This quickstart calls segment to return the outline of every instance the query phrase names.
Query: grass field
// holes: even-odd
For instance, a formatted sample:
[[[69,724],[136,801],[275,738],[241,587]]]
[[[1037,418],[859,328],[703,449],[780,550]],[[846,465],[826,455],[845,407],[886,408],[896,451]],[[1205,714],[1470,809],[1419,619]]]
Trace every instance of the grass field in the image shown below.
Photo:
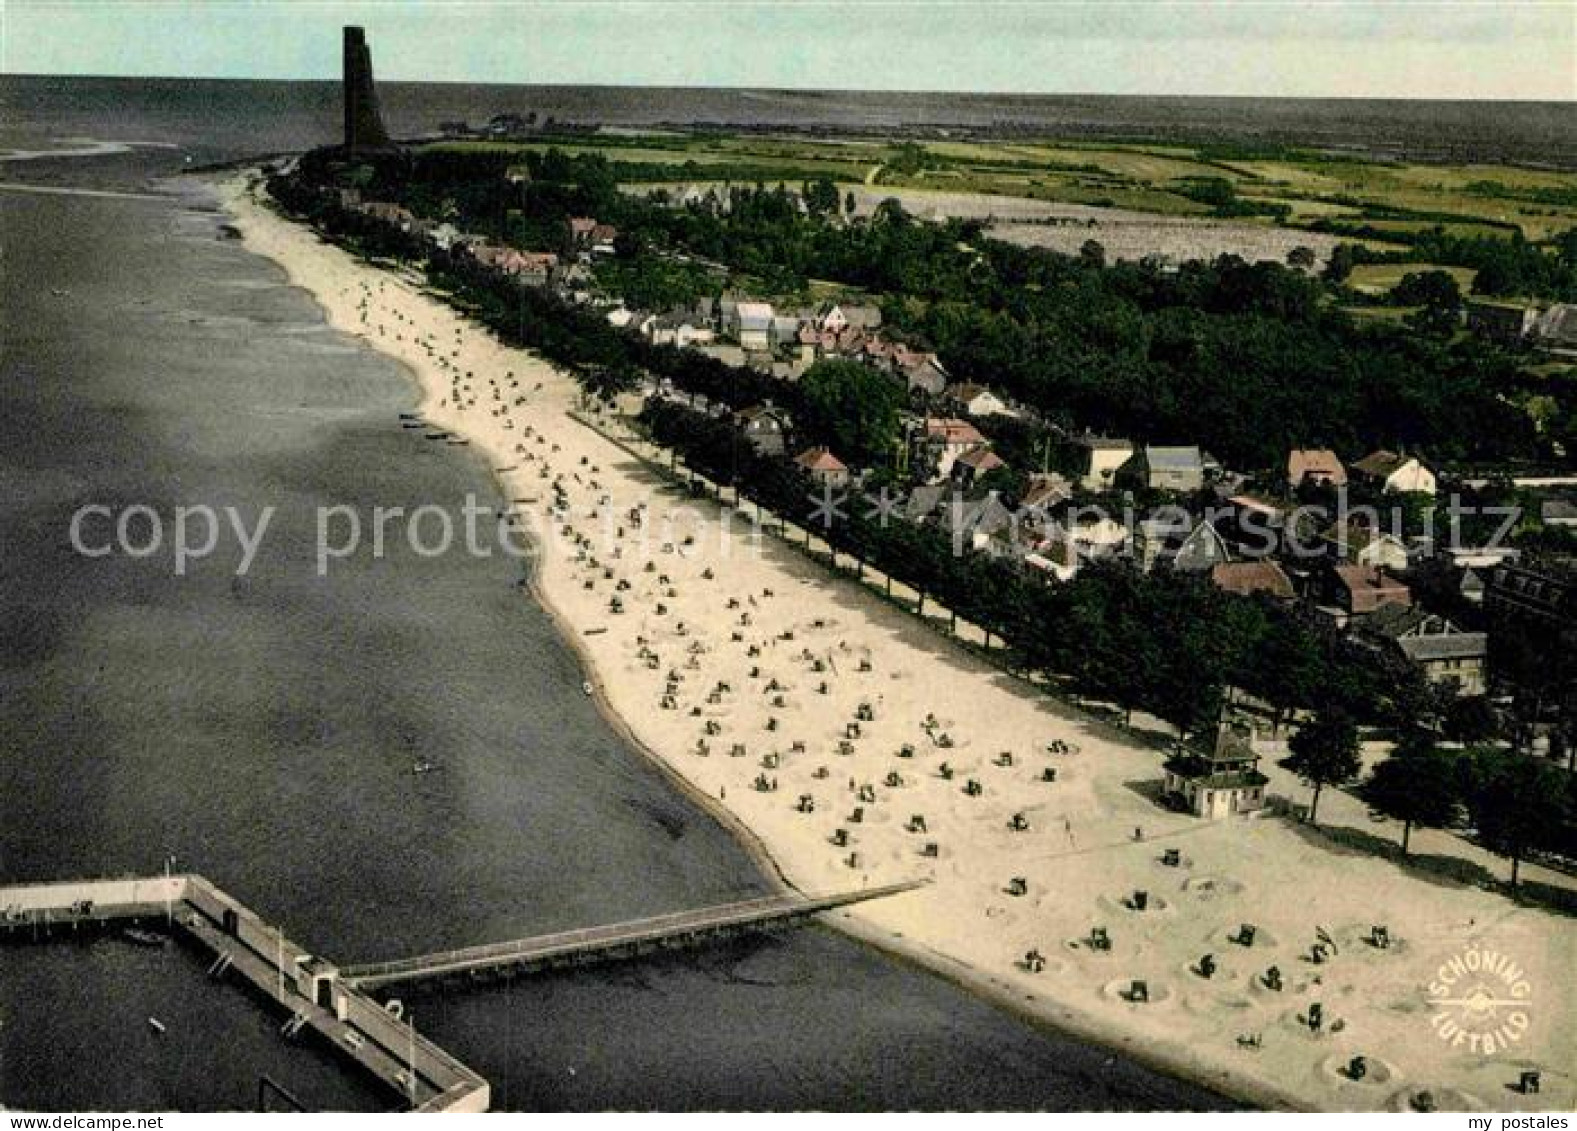
[[[1374,295],[1389,293],[1402,279],[1405,275],[1435,270],[1445,271],[1455,279],[1460,290],[1465,294],[1469,292],[1476,272],[1468,268],[1452,267],[1427,264],[1371,264],[1354,267],[1348,282],[1355,290]]]
[[[520,142],[443,142],[518,152],[555,144],[572,152],[597,152],[623,164],[652,166],[651,180],[672,182],[686,164],[695,167],[695,181],[801,179],[809,174],[827,176],[840,184],[952,193],[1140,211],[1167,217],[1214,219],[1210,208],[1184,194],[1204,177],[1225,180],[1243,200],[1288,206],[1287,226],[1298,229],[1328,218],[1404,234],[1441,225],[1451,234],[1508,237],[1516,230],[1535,241],[1577,226],[1577,175],[1509,166],[1400,164],[1289,150],[1273,159],[1218,159],[1205,149],[1180,145],[1099,143],[1052,139],[898,142],[871,139],[815,138],[773,134],[639,133],[629,131]]]

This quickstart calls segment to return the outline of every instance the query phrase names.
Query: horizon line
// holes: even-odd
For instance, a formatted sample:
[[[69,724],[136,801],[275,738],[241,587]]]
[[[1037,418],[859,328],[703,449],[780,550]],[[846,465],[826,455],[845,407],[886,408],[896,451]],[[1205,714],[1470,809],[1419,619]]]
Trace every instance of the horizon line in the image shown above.
[[[1417,103],[1528,106],[1577,106],[1577,92],[1568,98],[1505,98],[1462,96],[1360,95],[1326,94],[1269,94],[1158,92],[1149,93],[1064,90],[1007,90],[875,87],[760,86],[713,84],[620,83],[601,81],[537,83],[453,79],[413,79],[376,77],[376,85],[461,86],[536,89],[583,89],[748,92],[791,94],[841,94],[982,98],[1075,98],[1222,101],[1380,103]],[[0,79],[76,79],[171,82],[175,81],[341,85],[342,77],[321,78],[76,72],[17,72],[0,69]]]

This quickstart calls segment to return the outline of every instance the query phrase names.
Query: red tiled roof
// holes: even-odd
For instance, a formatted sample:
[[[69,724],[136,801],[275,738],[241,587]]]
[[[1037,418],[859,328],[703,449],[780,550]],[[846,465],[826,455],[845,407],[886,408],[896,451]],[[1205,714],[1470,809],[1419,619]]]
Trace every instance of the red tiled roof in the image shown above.
[[[825,447],[813,447],[800,454],[794,462],[809,471],[828,472],[847,471],[847,466]]]
[[[1346,471],[1338,457],[1330,449],[1295,449],[1290,452],[1288,460],[1288,479],[1295,486],[1309,476],[1324,479],[1337,486],[1345,485],[1347,481]]]
[[[982,446],[970,450],[958,456],[956,462],[970,467],[977,472],[982,473],[1007,466],[1005,461],[995,454],[989,447]]]
[[[985,444],[985,438],[973,424],[957,418],[932,418],[926,420],[926,431],[928,438],[941,440],[947,444]]]
[[[1219,563],[1212,568],[1211,579],[1216,586],[1226,591],[1246,596],[1258,592],[1264,592],[1278,598],[1291,599],[1296,595],[1293,586],[1287,575],[1277,563],[1272,561],[1250,561],[1231,563]]]

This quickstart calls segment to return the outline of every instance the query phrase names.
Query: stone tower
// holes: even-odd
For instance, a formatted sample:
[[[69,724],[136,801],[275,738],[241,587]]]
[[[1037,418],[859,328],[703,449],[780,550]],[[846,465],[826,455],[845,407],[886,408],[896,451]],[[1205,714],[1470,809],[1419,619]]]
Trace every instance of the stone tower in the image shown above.
[[[391,144],[382,122],[374,84],[370,53],[362,27],[346,26],[343,30],[343,86],[344,140],[346,149],[351,152],[387,148]]]

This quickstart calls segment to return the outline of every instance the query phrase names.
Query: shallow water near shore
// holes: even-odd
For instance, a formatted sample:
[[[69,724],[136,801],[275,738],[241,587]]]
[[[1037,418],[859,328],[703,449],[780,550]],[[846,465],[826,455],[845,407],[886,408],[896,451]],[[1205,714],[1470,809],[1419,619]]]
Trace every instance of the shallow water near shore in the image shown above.
[[[0,793],[12,818],[0,830],[0,882],[159,870],[170,852],[333,961],[364,961],[743,898],[767,886],[747,852],[618,737],[580,690],[582,672],[546,614],[517,590],[523,564],[500,557],[424,559],[396,540],[381,561],[360,555],[315,575],[313,508],[441,505],[457,512],[468,492],[495,503],[486,468],[466,449],[432,443],[398,425],[417,394],[399,366],[324,327],[317,307],[273,266],[222,237],[222,218],[194,185],[170,203],[0,193],[0,241],[15,268],[4,275],[0,442]],[[405,995],[420,1028],[490,1079],[498,1108],[1210,1107],[1219,1099],[1111,1054],[1035,1028],[953,986],[824,929],[467,992],[428,989]],[[146,977],[142,958],[99,945],[0,950],[0,1017],[28,1022],[0,1026],[0,1102],[12,1107],[221,1108],[237,1106],[236,1081],[267,1074],[311,1106],[377,1106],[382,1096],[323,1074],[315,1060],[259,1054],[234,1035],[238,990],[189,977]],[[182,504],[278,512],[246,577],[233,539],[178,578],[169,556],[82,558],[68,544],[70,517],[82,504],[146,505],[167,518]],[[119,1063],[125,1042],[143,1039],[150,986],[178,1001],[183,1043],[223,1062],[223,1072],[126,1072],[110,1089],[92,1073],[62,1080],[68,1065]]]

